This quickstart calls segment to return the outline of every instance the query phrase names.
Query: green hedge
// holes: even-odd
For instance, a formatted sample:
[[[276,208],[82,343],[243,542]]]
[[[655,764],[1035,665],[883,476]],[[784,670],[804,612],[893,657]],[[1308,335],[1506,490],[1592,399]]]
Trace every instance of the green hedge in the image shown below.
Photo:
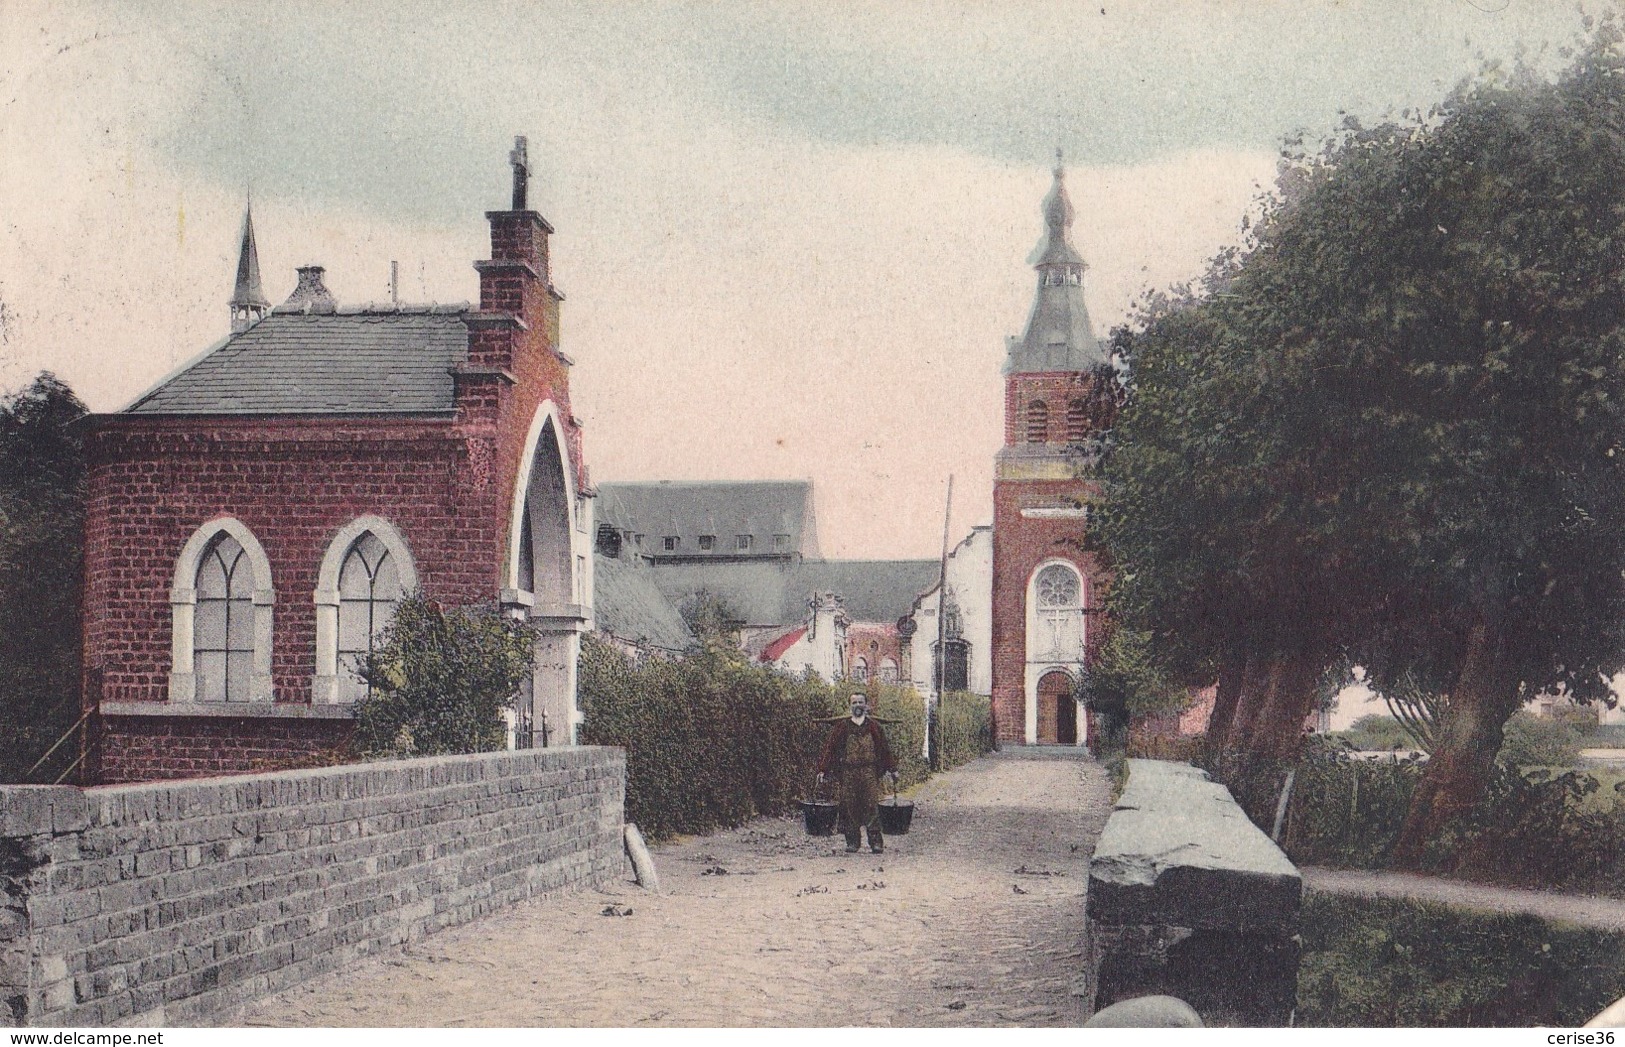
[[[795,678],[747,662],[732,652],[712,648],[676,661],[649,658],[637,665],[615,648],[592,637],[584,639],[579,668],[579,699],[583,712],[582,743],[620,746],[628,752],[627,818],[652,840],[737,825],[759,814],[795,812],[812,787],[815,763],[830,728],[818,720],[842,714],[853,690],[866,690],[877,718],[892,721],[884,727],[905,788],[925,780],[929,772],[922,757],[925,706],[913,689],[872,683],[866,686],[828,684],[814,676]],[[951,765],[974,758],[990,746],[986,699],[970,695],[948,695],[944,702],[944,751]]]
[[[946,692],[943,696],[940,714],[942,751],[942,768],[950,769],[971,761],[993,750],[991,700],[987,697],[965,692]]]
[[[1304,900],[1297,1022],[1301,1026],[1386,1027],[1579,1026],[1625,993],[1625,934],[1547,922],[1534,916],[1489,914],[1405,900],[1310,894]]]
[[[1625,782],[1616,784],[1606,772],[1536,768],[1515,769],[1498,765],[1485,800],[1469,817],[1460,820],[1431,844],[1426,860],[1431,871],[1488,882],[1619,895],[1625,887]],[[1414,758],[1368,760],[1354,757],[1332,745],[1316,743],[1297,766],[1294,788],[1281,843],[1289,858],[1300,864],[1380,869],[1386,865],[1425,764]],[[1280,782],[1269,781],[1270,790],[1254,789],[1271,807]]]

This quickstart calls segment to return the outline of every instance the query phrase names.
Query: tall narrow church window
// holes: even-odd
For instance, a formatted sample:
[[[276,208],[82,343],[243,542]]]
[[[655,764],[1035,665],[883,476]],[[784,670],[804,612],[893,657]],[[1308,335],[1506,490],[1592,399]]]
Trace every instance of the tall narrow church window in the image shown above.
[[[254,570],[241,545],[230,535],[222,533],[208,545],[197,570],[193,653],[196,682],[195,698],[200,701],[247,701],[254,664],[254,608],[252,598],[255,587]]]
[[[1071,443],[1077,443],[1087,439],[1089,427],[1088,405],[1085,400],[1078,398],[1068,402],[1066,421],[1067,440]]]
[[[851,677],[856,681],[861,683],[868,681],[869,668],[867,660],[862,657],[858,657],[854,661]]]
[[[1049,414],[1047,404],[1042,401],[1034,401],[1028,405],[1026,423],[1026,443],[1042,443],[1047,441],[1048,433]]]
[[[1076,571],[1067,564],[1054,563],[1043,568],[1035,578],[1036,615],[1034,648],[1029,657],[1047,661],[1080,661],[1083,654],[1083,612],[1081,579]]]
[[[352,545],[341,567],[339,581],[338,646],[341,700],[357,700],[367,693],[367,685],[355,676],[354,670],[373,649],[378,636],[392,616],[403,594],[396,562],[383,542],[369,530]]]

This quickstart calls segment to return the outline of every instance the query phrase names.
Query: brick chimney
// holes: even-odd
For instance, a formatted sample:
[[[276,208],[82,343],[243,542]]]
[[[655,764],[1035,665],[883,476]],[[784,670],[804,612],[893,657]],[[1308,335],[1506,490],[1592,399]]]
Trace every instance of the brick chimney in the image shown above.
[[[323,283],[324,267],[316,265],[297,267],[298,280],[296,288],[286,301],[273,311],[279,314],[296,313],[317,314],[333,314],[336,310],[336,300]]]

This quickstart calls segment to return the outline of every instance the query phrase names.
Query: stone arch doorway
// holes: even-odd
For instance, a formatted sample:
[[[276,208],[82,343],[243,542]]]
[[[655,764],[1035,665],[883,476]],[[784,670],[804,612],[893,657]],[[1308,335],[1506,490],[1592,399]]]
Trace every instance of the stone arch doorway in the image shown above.
[[[1077,704],[1073,696],[1073,684],[1070,675],[1062,670],[1053,670],[1040,677],[1038,684],[1038,743],[1043,744],[1077,745]]]
[[[519,696],[513,726],[513,744],[522,748],[574,745],[578,716],[575,692],[580,636],[589,620],[585,558],[576,523],[578,508],[570,460],[561,437],[557,411],[548,403],[537,410],[521,464],[510,528],[510,549],[503,603],[510,613],[527,617],[540,634],[535,651],[532,677]]]

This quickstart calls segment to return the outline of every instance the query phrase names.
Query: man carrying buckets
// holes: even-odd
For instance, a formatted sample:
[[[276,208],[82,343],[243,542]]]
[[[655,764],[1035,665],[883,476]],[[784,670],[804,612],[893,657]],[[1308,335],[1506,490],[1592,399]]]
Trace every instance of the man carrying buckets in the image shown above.
[[[879,723],[868,716],[868,699],[863,692],[850,695],[850,718],[837,721],[818,762],[818,781],[823,783],[831,771],[835,771],[839,789],[839,809],[837,828],[845,835],[847,852],[858,852],[860,843],[860,831],[866,828],[872,853],[884,853],[884,840],[878,817],[879,785],[882,775],[889,775],[896,784],[896,766]]]

